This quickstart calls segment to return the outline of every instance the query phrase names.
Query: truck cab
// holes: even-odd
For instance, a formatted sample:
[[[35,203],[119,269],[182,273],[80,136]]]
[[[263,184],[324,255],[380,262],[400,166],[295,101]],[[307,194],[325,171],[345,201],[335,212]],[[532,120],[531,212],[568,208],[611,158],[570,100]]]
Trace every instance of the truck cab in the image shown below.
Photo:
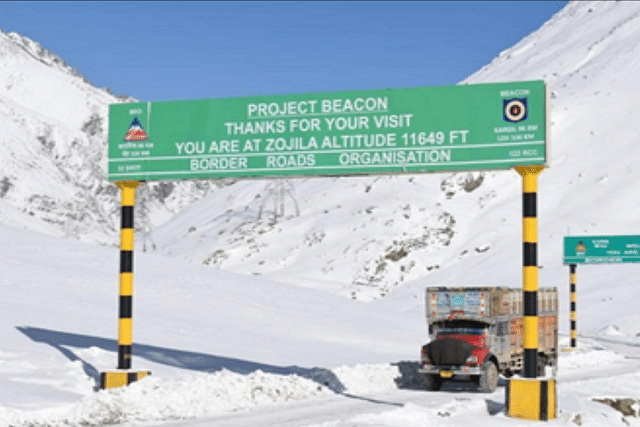
[[[482,391],[491,392],[496,389],[498,382],[498,361],[496,356],[492,354],[490,348],[491,336],[490,331],[491,325],[481,321],[462,319],[454,319],[437,322],[431,325],[431,332],[432,340],[421,348],[421,372],[427,374],[426,380],[428,388],[435,390],[439,389],[446,380],[454,379],[469,379],[477,384]]]

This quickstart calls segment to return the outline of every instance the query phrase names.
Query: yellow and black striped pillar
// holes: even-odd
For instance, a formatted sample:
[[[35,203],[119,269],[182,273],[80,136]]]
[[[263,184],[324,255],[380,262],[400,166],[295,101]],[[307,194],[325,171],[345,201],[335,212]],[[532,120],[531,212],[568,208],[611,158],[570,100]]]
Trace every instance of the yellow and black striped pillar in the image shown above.
[[[570,310],[571,348],[576,348],[577,340],[577,316],[576,305],[577,301],[576,290],[576,264],[570,264]]]
[[[537,304],[538,282],[537,248],[538,236],[537,209],[537,180],[544,167],[540,166],[524,167],[514,168],[522,176],[523,182],[523,297],[524,315],[523,320],[524,366],[523,377],[528,378],[536,378],[538,369],[538,327]]]
[[[555,419],[556,415],[556,391],[555,380],[550,378],[538,379],[538,349],[539,343],[538,330],[538,269],[537,258],[538,246],[537,197],[537,180],[544,167],[540,166],[520,166],[514,168],[522,176],[523,182],[523,304],[524,308],[523,329],[524,356],[522,378],[515,378],[509,379],[506,389],[506,398],[507,414],[511,417],[524,419],[545,421]]]
[[[132,309],[133,287],[133,261],[134,239],[134,217],[135,195],[136,188],[140,185],[140,181],[120,181],[115,184],[120,188],[122,204],[121,211],[120,275],[119,302],[118,354],[118,369],[127,370],[131,368],[132,341]],[[148,371],[132,372],[121,371],[119,372],[109,372],[101,373],[101,388],[113,388],[127,385],[150,374]]]
[[[137,181],[120,181],[115,184],[121,189],[122,198],[121,234],[120,257],[120,277],[119,310],[118,349],[118,369],[131,369],[132,334],[132,307],[133,285],[133,260],[134,238],[134,217],[135,195],[136,188],[141,184]]]

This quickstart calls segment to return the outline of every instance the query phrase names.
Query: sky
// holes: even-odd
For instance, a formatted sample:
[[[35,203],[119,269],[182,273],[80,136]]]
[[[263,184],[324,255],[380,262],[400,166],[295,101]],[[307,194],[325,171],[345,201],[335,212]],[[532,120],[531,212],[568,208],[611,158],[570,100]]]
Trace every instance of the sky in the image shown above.
[[[129,95],[141,101],[210,98],[446,85],[456,84],[491,61],[497,55],[540,27],[568,2],[562,1],[348,2],[171,2],[91,2],[21,2],[0,2],[0,30],[25,35],[59,56],[97,87],[108,87],[116,95]]]

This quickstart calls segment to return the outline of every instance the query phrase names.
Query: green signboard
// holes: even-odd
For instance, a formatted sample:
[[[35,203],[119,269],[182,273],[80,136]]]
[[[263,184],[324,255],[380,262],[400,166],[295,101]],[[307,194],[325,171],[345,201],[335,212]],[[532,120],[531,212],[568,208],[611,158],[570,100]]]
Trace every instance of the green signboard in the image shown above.
[[[640,262],[640,236],[636,235],[629,235],[615,236],[568,236],[564,238],[564,264],[607,263],[629,263]]]
[[[169,180],[197,178],[258,177],[414,173],[444,171],[506,169],[518,165],[547,165],[547,134],[546,87],[543,81],[502,83],[268,96],[117,104],[109,105],[109,180]]]

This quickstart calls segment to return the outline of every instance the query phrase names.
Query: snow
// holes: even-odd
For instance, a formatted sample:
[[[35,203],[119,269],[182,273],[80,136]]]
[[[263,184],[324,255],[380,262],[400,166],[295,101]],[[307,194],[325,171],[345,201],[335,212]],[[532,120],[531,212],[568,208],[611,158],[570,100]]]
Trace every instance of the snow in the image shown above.
[[[472,383],[446,384],[439,393],[408,387],[401,367],[418,359],[420,347],[427,339],[423,290],[428,286],[521,286],[521,180],[514,171],[348,178],[317,178],[286,181],[193,182],[144,184],[137,195],[143,233],[136,234],[133,370],[150,370],[153,375],[122,389],[96,391],[99,373],[114,370],[117,358],[118,194],[104,178],[106,105],[121,100],[86,83],[72,68],[28,38],[0,32],[0,121],[3,127],[0,182],[0,287],[3,297],[0,325],[0,427],[105,425],[336,427],[390,426],[485,426],[540,425],[508,418],[504,412],[504,379],[495,393],[479,394]],[[539,178],[539,284],[560,288],[560,347],[569,346],[569,270],[562,263],[562,237],[571,234],[638,234],[636,180],[639,90],[640,4],[633,2],[572,2],[533,33],[462,83],[545,79],[553,91],[551,118],[551,165]],[[640,398],[640,325],[637,266],[631,265],[578,266],[578,349],[561,352],[557,375],[558,425],[607,426],[640,425],[640,420],[593,399]],[[285,188],[286,197],[278,199],[279,187]]]
[[[60,239],[7,226],[0,226],[3,237],[14,244],[0,248],[3,265],[1,283],[6,294],[0,333],[0,426],[50,425],[54,426],[153,423],[218,423],[222,425],[348,426],[465,425],[472,420],[480,426],[513,423],[504,413],[504,388],[489,395],[479,395],[472,384],[448,384],[438,393],[398,388],[398,361],[415,360],[427,333],[422,310],[406,310],[406,298],[392,297],[365,303],[319,291],[226,272],[140,252],[136,252],[134,370],[151,370],[153,375],[122,389],[95,391],[97,373],[115,369],[116,356],[117,249]],[[623,421],[618,412],[592,399],[604,397],[636,397],[640,381],[637,359],[640,355],[634,336],[617,334],[615,343],[580,335],[578,351],[561,353],[558,377],[559,422],[570,425],[578,414],[584,425],[617,425]],[[560,345],[566,347],[569,339],[564,335]],[[272,424],[259,422],[265,417]]]
[[[465,420],[471,419],[487,412],[487,407],[484,399],[462,399],[458,398],[452,402],[433,409],[413,404],[408,404],[400,408],[380,414],[364,414],[355,416],[348,421],[354,425],[373,426],[393,426],[402,425],[410,427],[414,427],[434,425],[442,425],[459,422]],[[323,424],[334,426],[342,425],[343,424]]]

